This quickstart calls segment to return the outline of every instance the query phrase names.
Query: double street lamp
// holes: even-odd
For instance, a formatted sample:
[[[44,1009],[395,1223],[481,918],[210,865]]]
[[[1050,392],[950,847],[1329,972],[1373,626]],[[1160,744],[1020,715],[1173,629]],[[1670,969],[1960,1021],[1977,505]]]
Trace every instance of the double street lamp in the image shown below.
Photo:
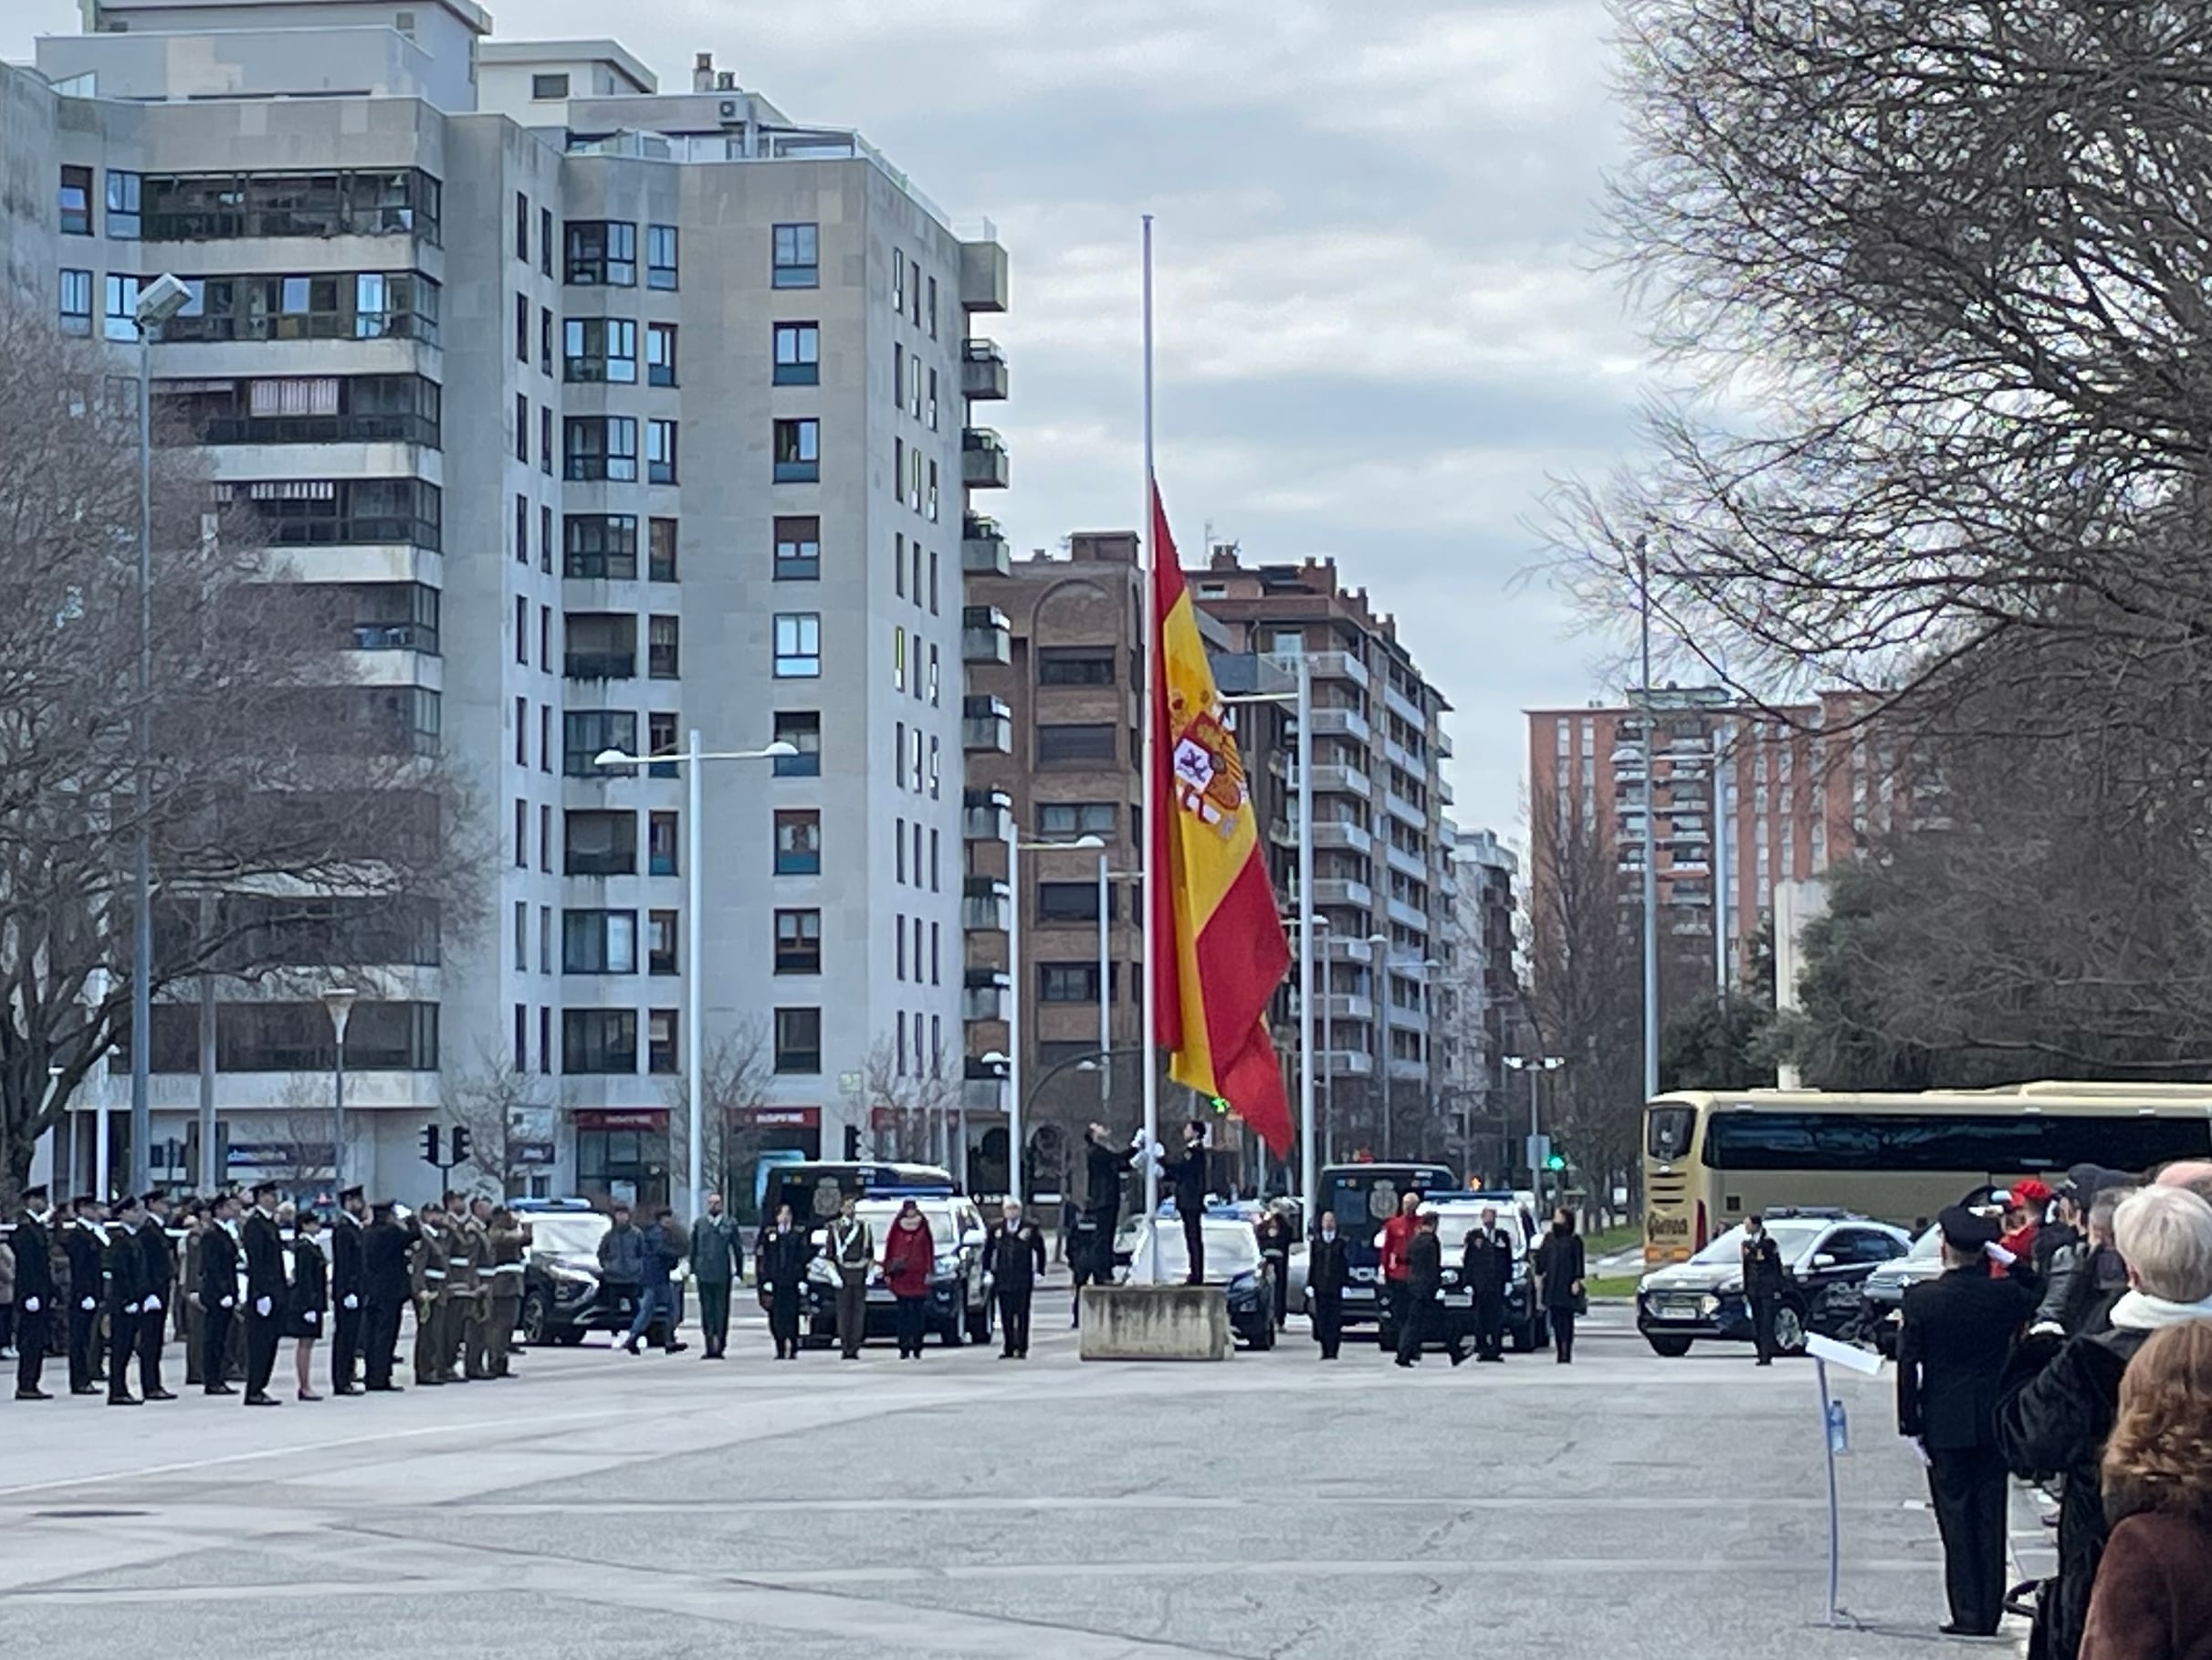
[[[346,1190],[345,1161],[347,1142],[345,1119],[345,1037],[350,1013],[358,997],[358,992],[346,986],[326,990],[320,995],[331,1021],[334,1034],[332,1173],[333,1177],[333,1203]]]
[[[1008,1098],[1009,1192],[1018,1202],[1026,1203],[1022,1131],[1022,1037],[1021,1015],[1023,992],[1021,946],[1023,909],[1019,856],[1025,851],[1102,850],[1106,844],[1097,835],[1084,835],[1070,840],[1023,840],[1021,829],[1009,813],[1003,836],[1007,855],[1010,910],[1008,935],[1009,993],[1006,1065],[1009,1087]],[[1102,950],[1099,996],[1103,1009],[1107,999],[1110,961]],[[1105,889],[1105,858],[1100,858],[1102,898]],[[1106,921],[1102,904],[1100,925],[1103,933]]]
[[[1541,1077],[1545,1073],[1557,1070],[1566,1064],[1564,1057],[1548,1056],[1503,1056],[1503,1064],[1509,1069],[1527,1072],[1530,1085],[1529,1120],[1526,1157],[1530,1168],[1532,1190],[1541,1209],[1544,1183],[1543,1144],[1539,1122]]]

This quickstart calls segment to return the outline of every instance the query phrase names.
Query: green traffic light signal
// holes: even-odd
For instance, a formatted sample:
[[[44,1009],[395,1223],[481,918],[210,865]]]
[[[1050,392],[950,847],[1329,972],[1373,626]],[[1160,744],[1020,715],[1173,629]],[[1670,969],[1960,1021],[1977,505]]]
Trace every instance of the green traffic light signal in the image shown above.
[[[1564,1171],[1567,1167],[1567,1161],[1563,1154],[1554,1152],[1546,1159],[1546,1170],[1552,1171]]]
[[[1211,1098],[1211,1107],[1217,1115],[1227,1115],[1231,1110],[1231,1104],[1227,1098],[1217,1095]]]

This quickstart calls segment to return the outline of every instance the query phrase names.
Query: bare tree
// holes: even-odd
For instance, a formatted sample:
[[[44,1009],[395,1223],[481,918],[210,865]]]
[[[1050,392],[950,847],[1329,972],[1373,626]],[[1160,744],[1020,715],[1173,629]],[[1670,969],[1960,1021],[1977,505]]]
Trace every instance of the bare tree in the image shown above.
[[[508,1054],[490,1045],[479,1045],[477,1068],[458,1077],[447,1072],[443,1102],[446,1116],[469,1135],[469,1153],[466,1164],[507,1196],[516,1196],[532,1171],[542,1167],[521,1159],[526,1143],[540,1139],[528,1132],[528,1115],[551,1108],[550,1080],[515,1066]]]
[[[774,1074],[771,1025],[765,1015],[744,1016],[702,1045],[702,1162],[708,1188],[731,1197],[763,1150],[757,1117],[767,1102]],[[681,1150],[677,1160],[687,1157],[690,1106],[687,1080],[680,1074],[667,1084],[672,1149]]]
[[[888,1115],[890,1156],[898,1160],[935,1162],[953,1140],[955,1110],[960,1101],[965,1081],[955,1060],[940,1054],[930,1067],[921,1068],[916,1056],[913,1071],[892,1040],[880,1040],[869,1052],[863,1073],[865,1095],[872,1110]],[[955,1150],[947,1160],[956,1169],[959,1161]]]
[[[151,694],[141,695],[135,387],[110,379],[114,361],[100,346],[56,340],[45,320],[0,310],[0,1203],[25,1181],[35,1146],[73,1092],[124,1034],[130,1010],[134,844],[145,834],[155,883],[155,1063],[190,1066],[189,1011],[166,1053],[162,991],[209,970],[254,981],[277,970],[390,963],[393,935],[465,931],[477,902],[456,794],[431,753],[435,730],[415,693],[345,683],[325,594],[287,582],[259,550],[273,538],[249,503],[225,501],[183,444],[194,435],[166,418],[156,426],[150,619]]]

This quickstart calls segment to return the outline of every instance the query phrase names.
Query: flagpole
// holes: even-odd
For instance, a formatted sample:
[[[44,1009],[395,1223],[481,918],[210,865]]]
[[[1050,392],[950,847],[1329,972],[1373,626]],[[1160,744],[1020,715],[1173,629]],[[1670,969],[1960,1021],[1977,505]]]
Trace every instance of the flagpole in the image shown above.
[[[1158,1224],[1159,1171],[1151,1150],[1158,1140],[1158,1032],[1159,1016],[1157,964],[1157,884],[1162,875],[1155,869],[1155,850],[1168,803],[1157,797],[1157,678],[1162,671],[1156,567],[1158,557],[1155,465],[1153,215],[1142,215],[1142,342],[1144,506],[1142,549],[1145,687],[1141,730],[1143,827],[1139,850],[1144,1032],[1140,1045],[1143,1112],[1143,1161],[1147,1229],[1156,1233]],[[1157,1283],[1158,1255],[1156,1239],[1149,1258],[1148,1278]]]

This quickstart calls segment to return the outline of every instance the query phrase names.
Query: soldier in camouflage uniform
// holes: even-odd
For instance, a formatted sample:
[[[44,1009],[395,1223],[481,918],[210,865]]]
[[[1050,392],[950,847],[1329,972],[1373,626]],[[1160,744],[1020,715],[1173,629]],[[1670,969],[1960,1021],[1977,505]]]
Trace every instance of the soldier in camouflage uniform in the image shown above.
[[[503,1206],[490,1209],[486,1229],[491,1249],[490,1314],[487,1329],[486,1359],[489,1375],[498,1378],[511,1377],[509,1353],[524,1293],[524,1259],[531,1238],[529,1227]]]
[[[486,1202],[455,1194],[449,1200],[448,1210],[456,1219],[454,1249],[449,1256],[448,1283],[455,1298],[455,1338],[458,1374],[467,1381],[482,1381],[491,1376],[485,1361],[491,1285],[492,1255],[484,1217],[489,1207]]]

